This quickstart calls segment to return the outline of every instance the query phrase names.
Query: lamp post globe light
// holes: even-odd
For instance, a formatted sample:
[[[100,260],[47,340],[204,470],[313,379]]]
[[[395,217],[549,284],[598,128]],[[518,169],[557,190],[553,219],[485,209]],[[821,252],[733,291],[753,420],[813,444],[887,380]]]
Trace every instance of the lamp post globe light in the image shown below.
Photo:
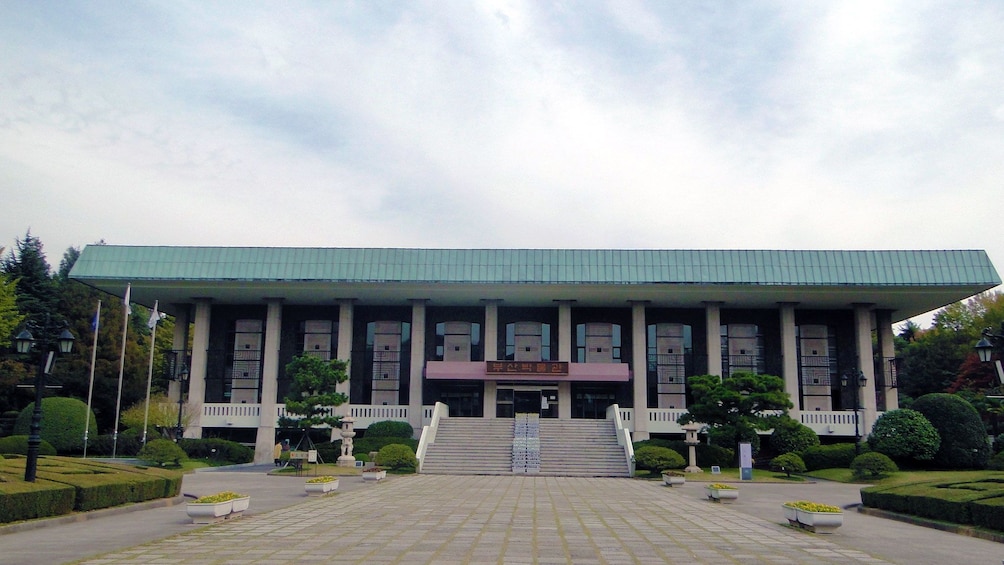
[[[860,455],[860,443],[861,433],[859,428],[860,390],[865,387],[867,380],[863,372],[858,371],[856,375],[852,373],[846,373],[841,376],[841,385],[842,389],[846,389],[849,385],[853,387],[853,409],[855,417],[855,453]]]
[[[41,442],[42,399],[45,386],[45,379],[52,367],[56,353],[66,354],[70,352],[75,338],[69,330],[64,327],[54,342],[49,337],[49,320],[47,315],[45,325],[41,328],[39,341],[34,337],[28,329],[22,330],[15,338],[15,346],[18,353],[29,354],[34,348],[39,354],[35,384],[35,393],[34,408],[29,433],[27,455],[24,478],[25,482],[34,482],[36,478],[39,449]]]
[[[974,347],[976,350],[981,362],[986,363],[992,362],[995,351],[1004,351],[1004,322],[1001,323],[1001,333],[996,334],[989,328],[984,329],[981,334],[981,338]],[[1004,384],[1004,371],[1001,367],[1001,361],[999,357],[995,364],[1000,384]]]

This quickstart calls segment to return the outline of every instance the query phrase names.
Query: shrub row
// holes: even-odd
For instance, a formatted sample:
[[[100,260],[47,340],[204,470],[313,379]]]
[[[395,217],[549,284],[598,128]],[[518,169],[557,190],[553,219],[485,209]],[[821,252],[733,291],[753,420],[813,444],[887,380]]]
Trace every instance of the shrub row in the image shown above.
[[[862,501],[865,506],[928,518],[978,526],[1004,531],[1004,483],[991,480],[956,483],[946,483],[936,481],[889,487],[875,486],[862,489],[861,493]]]
[[[853,443],[841,443],[839,444],[813,446],[806,449],[800,454],[808,471],[833,468],[849,468],[857,454]],[[861,444],[860,449],[863,454],[868,451],[867,444]]]
[[[735,454],[734,450],[702,443],[696,446],[696,453],[698,465],[708,467],[712,466],[731,467],[735,465]],[[674,450],[683,457],[685,461],[689,459],[689,448],[683,440],[670,440],[655,438],[632,443],[636,452],[642,447],[649,446],[665,447]]]
[[[90,460],[46,457],[39,459],[36,483],[26,483],[14,480],[4,481],[0,497],[0,522],[6,522],[52,516],[68,513],[72,510],[85,511],[160,498],[177,496],[180,492],[182,475],[177,472],[139,467],[129,468]],[[0,473],[11,477],[23,470],[23,464],[4,460],[0,466]]]
[[[254,459],[254,450],[237,442],[216,438],[207,438],[203,439],[181,439],[178,444],[190,458],[201,459],[212,459],[234,464],[251,463]]]

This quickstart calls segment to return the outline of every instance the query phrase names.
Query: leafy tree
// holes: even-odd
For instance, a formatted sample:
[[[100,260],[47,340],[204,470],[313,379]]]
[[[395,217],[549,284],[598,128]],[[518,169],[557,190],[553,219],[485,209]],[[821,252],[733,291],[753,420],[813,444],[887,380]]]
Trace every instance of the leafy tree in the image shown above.
[[[923,414],[938,432],[941,440],[940,446],[932,462],[939,467],[961,469],[984,468],[989,460],[990,450],[987,434],[980,418],[975,408],[957,395],[937,393],[922,396],[913,403],[913,409]]]
[[[337,384],[348,380],[346,361],[335,359],[327,361],[313,355],[301,355],[294,358],[286,367],[286,372],[291,381],[290,391],[285,400],[286,412],[294,416],[280,418],[279,423],[280,427],[295,427],[303,429],[324,425],[338,427],[341,418],[330,413],[328,408],[338,406],[348,401],[347,395],[336,391]]]
[[[149,429],[158,431],[162,436],[173,437],[177,425],[178,409],[177,402],[170,400],[166,394],[152,394],[150,400],[149,414],[147,424]],[[119,420],[124,427],[142,430],[147,413],[145,397],[122,412]],[[190,413],[182,411],[182,427],[187,427],[190,420]],[[148,432],[148,442],[151,437]]]
[[[7,275],[0,274],[0,348],[10,346],[13,335],[25,318],[18,309],[16,301],[16,280],[10,279]]]
[[[47,315],[52,316],[56,314],[56,287],[50,275],[50,268],[45,256],[42,243],[37,237],[32,236],[29,230],[23,240],[16,239],[14,249],[0,261],[0,269],[11,279],[17,280],[17,304],[20,311],[31,321],[41,325]]]
[[[914,460],[923,461],[932,460],[942,443],[937,430],[921,413],[911,409],[899,409],[885,413],[876,420],[867,441],[871,450],[884,454],[895,460]]]
[[[688,408],[688,412],[678,419],[679,424],[698,422],[712,426],[711,435],[714,442],[720,445],[734,448],[740,441],[751,441],[754,451],[759,444],[757,431],[765,431],[775,427],[781,419],[793,405],[784,389],[784,381],[778,376],[740,372],[724,378],[713,375],[702,375],[691,377],[688,381],[694,401]]]

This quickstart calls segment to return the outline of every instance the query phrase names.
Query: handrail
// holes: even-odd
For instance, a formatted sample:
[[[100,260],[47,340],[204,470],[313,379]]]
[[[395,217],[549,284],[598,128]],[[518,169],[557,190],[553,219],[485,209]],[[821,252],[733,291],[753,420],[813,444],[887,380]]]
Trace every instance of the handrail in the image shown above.
[[[438,429],[440,419],[449,416],[449,407],[442,402],[436,402],[430,423],[422,427],[422,432],[416,452],[416,457],[418,461],[418,472],[421,473],[422,466],[428,446],[435,443],[436,436]]]
[[[612,419],[614,422],[618,445],[622,446],[624,450],[629,472],[629,476],[633,477],[635,473],[635,466],[633,444],[631,440],[630,432],[625,426],[620,414],[620,408],[618,404],[612,404],[607,409],[607,419]]]

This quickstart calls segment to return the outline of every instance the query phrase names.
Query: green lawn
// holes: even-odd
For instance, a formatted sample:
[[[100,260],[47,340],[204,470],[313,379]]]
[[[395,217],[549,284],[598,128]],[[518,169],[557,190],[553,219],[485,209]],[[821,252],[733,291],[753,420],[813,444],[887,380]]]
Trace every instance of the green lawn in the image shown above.
[[[971,471],[919,471],[915,470],[895,472],[881,479],[855,480],[850,469],[834,468],[805,473],[808,477],[853,484],[893,486],[912,483],[935,481],[978,481],[987,478],[1004,478],[1004,472],[983,470]]]
[[[740,468],[722,468],[720,474],[712,474],[708,468],[699,473],[685,473],[687,480],[697,482],[739,482],[741,474]],[[764,483],[776,483],[805,482],[805,478],[797,476],[788,477],[783,473],[778,473],[754,468],[751,482]],[[661,480],[661,474],[650,474],[646,471],[636,471],[636,478],[652,480]]]

